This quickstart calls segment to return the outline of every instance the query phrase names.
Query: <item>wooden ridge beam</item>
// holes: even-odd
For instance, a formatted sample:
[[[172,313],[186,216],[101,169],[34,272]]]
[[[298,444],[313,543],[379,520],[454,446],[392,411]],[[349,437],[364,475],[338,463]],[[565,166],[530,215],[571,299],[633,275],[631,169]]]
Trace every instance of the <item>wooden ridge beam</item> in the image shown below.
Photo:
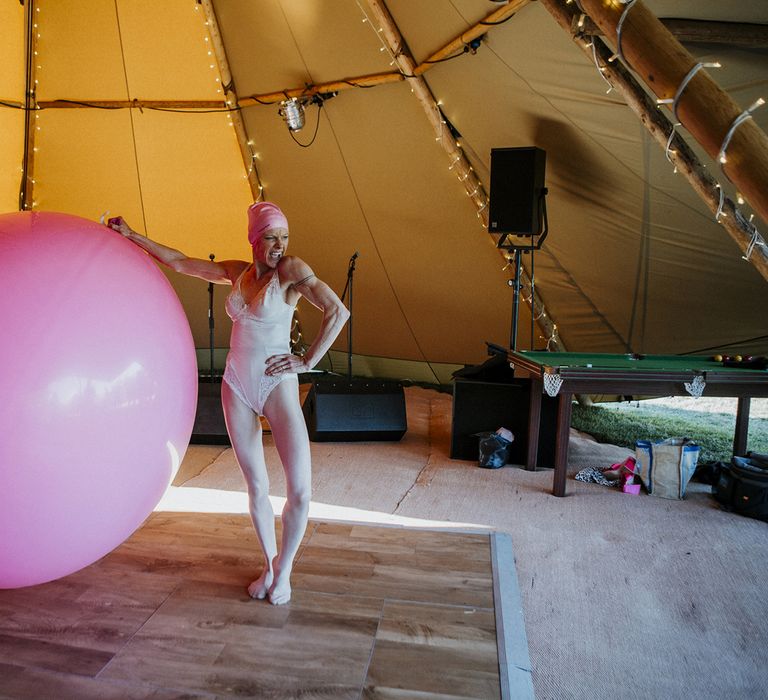
[[[394,71],[385,73],[357,76],[306,86],[292,88],[247,96],[237,96],[236,107],[277,104],[291,97],[311,97],[317,94],[346,90],[356,88],[368,88],[384,84],[404,81],[405,77],[401,72]],[[133,107],[151,109],[227,110],[228,106],[226,98],[219,100],[131,100],[58,100],[42,101],[38,103],[40,108],[93,108],[116,109]],[[23,107],[23,104],[9,100],[1,100],[11,106]]]
[[[693,43],[722,44],[730,47],[751,48],[768,48],[768,24],[733,22],[726,22],[677,18],[660,18],[660,22],[665,26],[676,39],[682,43]],[[584,18],[582,29],[585,34],[603,36],[603,32],[597,24],[589,18]]]
[[[292,97],[300,98],[309,97],[322,93],[334,92],[357,88],[367,88],[389,83],[404,81],[405,76],[398,72],[389,72],[352,77],[306,86],[247,96],[240,99],[239,105],[243,107],[256,105],[273,104],[278,103]]]
[[[73,100],[60,99],[37,102],[39,109],[62,108],[66,109],[89,108],[114,109],[136,108],[140,109],[158,109],[179,110],[188,109],[192,111],[212,110],[223,111],[227,109],[227,105],[225,99],[217,100],[141,100],[137,99],[131,100]]]
[[[629,108],[635,113],[657,142],[666,149],[668,140],[674,125],[628,70],[618,61],[609,61],[614,52],[599,39],[593,37],[594,47],[602,69],[602,73],[610,83],[624,98]],[[670,145],[670,157],[682,176],[686,178],[696,193],[700,196],[714,216],[720,209],[720,197],[721,191],[717,182],[688,145],[679,135],[675,135]],[[575,43],[592,62],[592,48],[584,37],[574,31],[580,13],[564,0],[538,0],[551,13],[560,26],[571,34]],[[717,220],[736,243],[743,253],[747,252],[753,233],[729,197],[723,200],[722,215]],[[768,280],[768,256],[760,246],[755,246],[749,259],[764,279]]]
[[[730,132],[731,136],[724,159],[720,164],[723,172],[742,194],[763,221],[768,223],[768,137],[753,120],[748,118],[733,131],[732,126],[744,110],[702,69],[693,76],[678,101],[677,116],[682,125],[715,161],[719,161],[722,146]],[[624,61],[659,99],[673,99],[688,74],[698,62],[663,25],[642,0],[626,5],[616,0],[580,0],[583,9],[601,29],[617,49],[617,26],[622,16],[621,47]],[[552,0],[544,0],[545,7],[558,4]]]
[[[664,18],[659,21],[682,43],[699,43],[722,44],[733,47],[768,48],[768,25],[753,23],[725,22],[671,18]]]
[[[460,146],[451,133],[442,116],[437,101],[423,77],[415,74],[416,63],[407,45],[383,0],[366,0],[381,28],[384,40],[394,57],[400,70],[406,75],[413,93],[420,103],[436,134],[436,140],[451,159],[452,167],[465,176],[460,179],[469,198],[473,202],[487,230],[489,200],[483,185]],[[534,290],[534,294],[529,302],[532,315],[534,305],[542,312],[538,322],[539,326],[547,335],[548,341],[554,351],[564,351],[565,347],[557,334],[557,324],[546,309],[538,290]],[[529,275],[523,269],[521,283],[525,285],[532,284]],[[499,249],[504,261],[509,263],[505,250]]]

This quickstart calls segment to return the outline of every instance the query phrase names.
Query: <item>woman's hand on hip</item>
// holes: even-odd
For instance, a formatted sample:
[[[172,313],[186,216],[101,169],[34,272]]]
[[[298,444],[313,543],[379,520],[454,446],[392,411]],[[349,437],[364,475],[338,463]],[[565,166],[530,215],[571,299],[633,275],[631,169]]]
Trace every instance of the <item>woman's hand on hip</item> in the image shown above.
[[[303,358],[293,354],[281,354],[272,356],[267,359],[265,373],[271,376],[279,375],[285,373],[299,373],[308,371],[310,369]]]

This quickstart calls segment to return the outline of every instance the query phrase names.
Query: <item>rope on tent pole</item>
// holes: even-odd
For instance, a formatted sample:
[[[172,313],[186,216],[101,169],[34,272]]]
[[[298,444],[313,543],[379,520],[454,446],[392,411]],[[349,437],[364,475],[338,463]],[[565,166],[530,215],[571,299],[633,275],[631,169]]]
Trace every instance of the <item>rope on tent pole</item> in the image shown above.
[[[140,171],[137,145],[133,112],[133,107],[128,109],[130,121],[132,140],[136,169],[137,183],[143,223],[145,233],[149,234],[147,223]],[[120,22],[118,6],[118,0],[114,0],[114,4],[116,20],[124,77],[127,98],[130,100],[130,92],[121,26]],[[141,109],[137,99],[132,102]]]
[[[34,152],[35,130],[32,123],[32,112],[37,110],[36,101],[36,86],[34,57],[37,37],[35,15],[34,0],[28,0],[26,8],[26,46],[25,95],[23,108],[25,112],[24,129],[24,148],[19,196],[19,210],[28,210],[34,207],[33,189],[34,185]],[[35,113],[35,119],[39,116]]]

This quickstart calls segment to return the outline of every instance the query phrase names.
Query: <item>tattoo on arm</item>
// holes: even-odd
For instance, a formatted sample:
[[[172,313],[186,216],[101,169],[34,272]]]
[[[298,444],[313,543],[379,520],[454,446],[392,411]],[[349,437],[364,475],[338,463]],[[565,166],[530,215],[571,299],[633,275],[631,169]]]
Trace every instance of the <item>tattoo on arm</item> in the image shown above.
[[[313,274],[311,274],[296,283],[294,283],[294,286],[298,286],[305,283],[307,281],[316,276]]]

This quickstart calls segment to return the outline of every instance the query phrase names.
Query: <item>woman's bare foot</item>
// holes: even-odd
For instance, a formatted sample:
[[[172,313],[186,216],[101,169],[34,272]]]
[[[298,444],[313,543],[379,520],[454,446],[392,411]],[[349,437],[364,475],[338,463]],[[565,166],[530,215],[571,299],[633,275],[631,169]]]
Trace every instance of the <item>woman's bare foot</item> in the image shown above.
[[[274,580],[268,590],[268,597],[271,604],[276,605],[282,605],[288,603],[291,597],[291,592],[290,580],[291,568],[283,568],[277,564],[277,559],[273,560]]]
[[[248,593],[251,598],[258,599],[263,599],[267,597],[273,582],[273,572],[266,564],[260,577],[253,581],[248,587]]]

